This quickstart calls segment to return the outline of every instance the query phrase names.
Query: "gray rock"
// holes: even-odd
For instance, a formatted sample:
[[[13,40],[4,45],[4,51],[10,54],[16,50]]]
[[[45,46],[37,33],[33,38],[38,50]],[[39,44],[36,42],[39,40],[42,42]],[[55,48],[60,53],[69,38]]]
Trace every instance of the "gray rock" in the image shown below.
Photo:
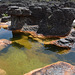
[[[73,48],[75,49],[75,42],[72,47]]]
[[[75,31],[74,31],[71,33],[72,37],[75,37]]]
[[[11,20],[11,16],[4,16],[6,17],[2,17],[1,22],[6,22]]]
[[[12,6],[10,7],[9,8],[9,14],[17,16],[27,16],[31,15],[31,14],[30,10],[25,7]]]

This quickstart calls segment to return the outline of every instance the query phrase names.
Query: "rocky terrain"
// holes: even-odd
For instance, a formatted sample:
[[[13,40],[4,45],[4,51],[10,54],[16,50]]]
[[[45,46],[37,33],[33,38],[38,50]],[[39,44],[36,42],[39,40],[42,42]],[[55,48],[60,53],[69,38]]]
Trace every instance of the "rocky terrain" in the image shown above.
[[[71,48],[75,48],[75,32],[74,28],[72,31],[72,29],[74,25],[72,24],[75,18],[75,2],[67,1],[52,1],[46,2],[48,1],[42,1],[38,0],[37,2],[27,1],[23,3],[24,2],[16,3],[8,3],[8,4],[6,3],[0,4],[0,12],[1,10],[0,14],[1,22],[6,22],[4,23],[0,23],[0,25],[1,27],[6,26],[8,29],[14,31],[12,32],[19,30],[20,32],[29,33],[34,37],[41,38],[41,40],[44,36],[44,38],[61,37],[66,36],[63,38],[58,39],[60,40],[55,40],[51,41],[48,43],[46,44],[50,44],[55,45],[59,47]],[[24,75],[75,75],[75,66],[72,65],[68,63],[64,62],[57,62],[57,63],[46,66],[46,67],[34,70]],[[10,41],[5,39],[0,39],[0,50],[4,49],[6,47],[13,42]],[[2,72],[0,72],[1,73],[5,72],[4,73],[6,74],[7,73],[2,70]]]
[[[51,2],[46,3],[48,2],[40,3],[42,2],[38,3],[31,4],[28,6],[23,7],[15,6],[10,6],[9,9],[9,13],[11,16],[11,27],[10,25],[9,29],[14,30],[21,30],[22,28],[22,31],[34,31],[34,28],[33,29],[31,28],[26,28],[27,26],[30,27],[30,26],[33,27],[36,25],[38,26],[36,28],[35,26],[36,30],[37,28],[39,29],[35,31],[37,31],[38,34],[42,34],[46,36],[46,35],[55,36],[64,36],[68,35],[72,27],[72,24],[75,17],[74,2],[72,7],[71,4],[73,2],[70,2],[62,4],[58,3],[59,4],[55,3],[54,2],[53,6],[49,3]]]

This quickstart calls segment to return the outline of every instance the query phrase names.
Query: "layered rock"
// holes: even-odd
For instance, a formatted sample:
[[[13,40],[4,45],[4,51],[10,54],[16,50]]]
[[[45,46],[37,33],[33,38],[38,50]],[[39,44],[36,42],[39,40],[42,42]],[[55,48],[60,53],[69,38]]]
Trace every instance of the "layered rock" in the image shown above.
[[[24,31],[28,31],[26,30],[31,31],[35,31],[33,30],[34,28],[31,30],[31,28],[27,28],[29,29],[25,28],[28,26],[31,27],[29,26],[34,27],[36,24],[38,29],[39,30],[36,30],[37,33],[42,34],[46,36],[46,35],[55,36],[64,36],[68,35],[71,29],[73,20],[74,20],[75,16],[75,12],[74,8],[65,8],[67,7],[63,8],[59,5],[61,4],[50,6],[52,4],[45,3],[41,3],[37,4],[35,2],[32,6],[32,4],[27,7],[20,7],[16,6],[12,7],[14,6],[9,7],[10,9],[9,8],[9,13],[11,16],[11,27],[9,27],[9,29],[16,30],[20,30],[22,29]],[[64,5],[65,7],[65,4]]]
[[[69,35],[64,38],[54,41],[53,41],[49,44],[53,44],[60,47],[69,48],[75,48],[75,30],[73,30]]]
[[[1,22],[6,22],[11,20],[11,17],[9,16],[4,16],[6,17],[2,17]]]
[[[59,62],[46,66],[45,67],[34,70],[26,74],[23,75],[74,75],[75,73],[75,66],[72,65],[68,63],[64,62]]]

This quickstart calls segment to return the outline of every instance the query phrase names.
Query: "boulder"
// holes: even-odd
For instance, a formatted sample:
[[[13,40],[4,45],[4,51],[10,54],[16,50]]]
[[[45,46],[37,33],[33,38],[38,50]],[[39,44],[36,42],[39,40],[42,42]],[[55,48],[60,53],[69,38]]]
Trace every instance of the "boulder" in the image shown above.
[[[61,37],[59,36],[64,36],[68,35],[71,30],[73,21],[75,17],[75,8],[74,10],[75,3],[71,2],[63,1],[65,2],[59,2],[54,1],[50,2],[30,2],[32,3],[27,2],[26,1],[25,6],[17,6],[19,5],[14,6],[10,6],[9,9],[8,13],[11,15],[11,26],[8,28],[11,30],[21,30],[26,27],[25,32],[27,28],[28,31],[29,29],[28,27],[28,30],[26,25],[28,25],[30,28],[30,25],[33,26],[32,31],[34,31],[35,33],[34,29],[34,25],[38,25],[39,28],[38,28],[36,32],[38,33],[39,34],[43,34],[45,36],[49,35],[55,37],[53,36]]]
[[[59,36],[64,36],[68,35],[71,30],[73,19],[74,21],[74,13],[73,15],[74,11],[74,10],[70,8],[64,8],[54,11],[50,16],[49,15],[47,21],[49,22],[44,21],[46,20],[42,21],[42,23],[40,26],[39,24],[39,28],[37,32],[42,34],[45,35]]]
[[[75,32],[74,30],[71,34],[72,37],[75,37]]]
[[[59,62],[46,66],[45,67],[34,70],[26,74],[23,75],[75,75],[75,66],[72,65],[68,63],[60,61],[61,62]]]

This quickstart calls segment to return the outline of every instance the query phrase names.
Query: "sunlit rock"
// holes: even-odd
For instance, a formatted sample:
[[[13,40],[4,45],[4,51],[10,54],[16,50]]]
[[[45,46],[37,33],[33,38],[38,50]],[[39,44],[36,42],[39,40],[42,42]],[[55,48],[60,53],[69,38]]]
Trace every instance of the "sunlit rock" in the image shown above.
[[[74,75],[75,73],[75,66],[74,66],[70,64],[65,62],[59,61],[59,62],[46,66],[45,67],[34,70],[26,74],[23,75]]]
[[[13,43],[11,41],[4,39],[0,39],[0,50],[4,49],[5,48],[10,44]]]
[[[2,69],[0,69],[0,75],[6,75],[6,71],[5,71]]]

